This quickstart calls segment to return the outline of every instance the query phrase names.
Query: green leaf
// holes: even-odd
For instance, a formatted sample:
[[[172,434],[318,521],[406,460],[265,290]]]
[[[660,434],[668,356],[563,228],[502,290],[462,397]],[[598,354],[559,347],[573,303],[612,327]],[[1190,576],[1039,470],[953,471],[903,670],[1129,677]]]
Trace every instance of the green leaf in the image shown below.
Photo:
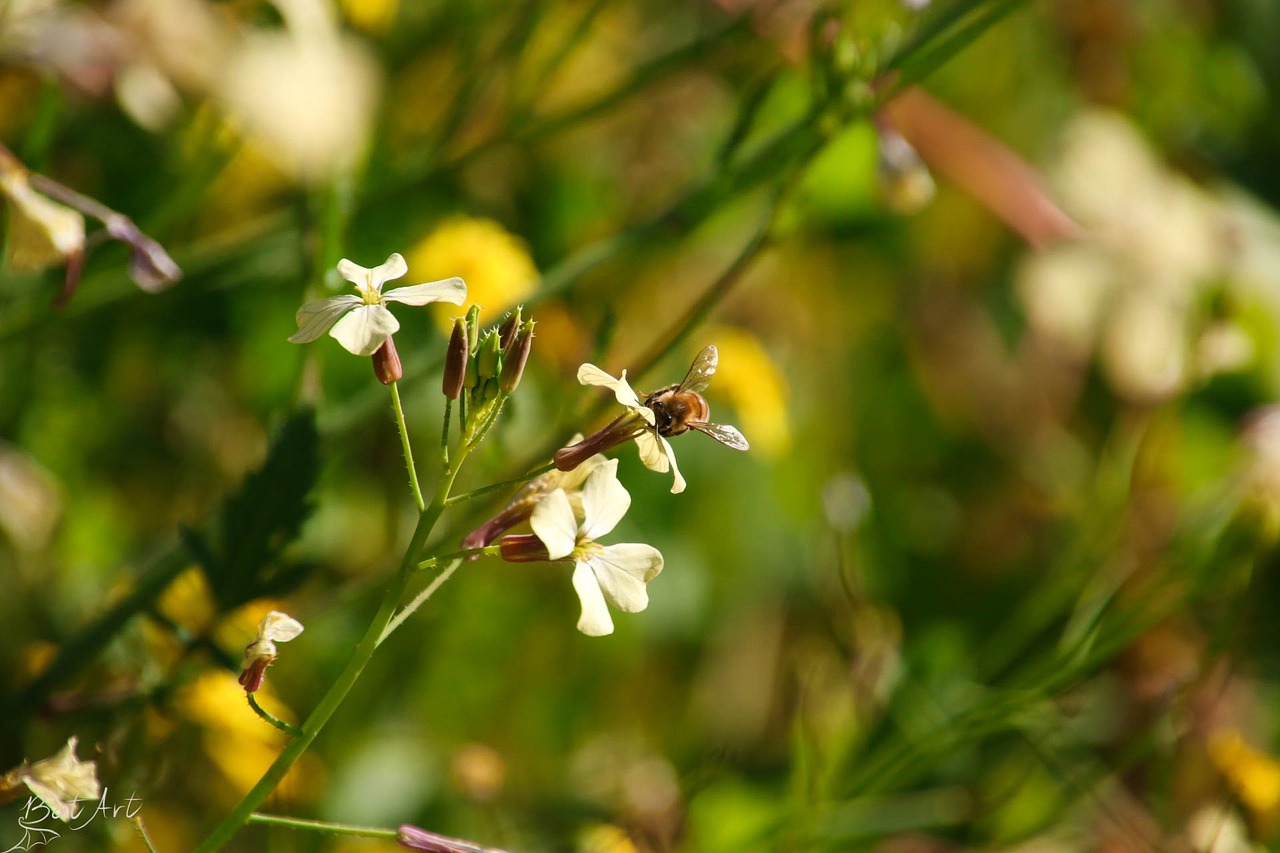
[[[237,491],[225,501],[212,536],[202,537],[192,533],[185,538],[199,560],[220,609],[227,610],[258,597],[280,595],[296,587],[311,572],[311,565],[281,563],[280,554],[296,537],[314,507],[310,496],[317,478],[319,465],[318,438],[314,413],[309,409],[294,414],[280,430],[262,467],[248,475]]]

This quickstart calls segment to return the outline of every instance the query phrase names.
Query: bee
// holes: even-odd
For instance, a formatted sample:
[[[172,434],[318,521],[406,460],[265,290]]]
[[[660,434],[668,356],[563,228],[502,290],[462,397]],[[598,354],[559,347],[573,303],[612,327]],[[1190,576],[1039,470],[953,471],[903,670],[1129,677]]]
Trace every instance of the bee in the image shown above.
[[[660,436],[669,437],[681,434],[691,429],[704,433],[724,445],[737,450],[747,450],[749,445],[742,433],[732,426],[709,422],[710,408],[701,393],[708,385],[718,366],[718,351],[714,345],[708,345],[696,357],[683,381],[662,388],[649,394],[642,403],[655,414],[655,428]]]

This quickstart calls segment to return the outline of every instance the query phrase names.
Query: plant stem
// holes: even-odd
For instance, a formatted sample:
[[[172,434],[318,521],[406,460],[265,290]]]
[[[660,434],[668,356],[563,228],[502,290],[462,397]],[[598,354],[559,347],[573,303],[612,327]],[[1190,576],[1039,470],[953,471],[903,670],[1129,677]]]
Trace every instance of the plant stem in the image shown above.
[[[440,446],[441,452],[441,461],[442,469],[449,469],[449,461],[448,438],[453,399],[446,397],[445,412],[444,412]]]
[[[258,704],[253,693],[246,693],[247,700],[249,705],[258,716],[276,728],[294,737],[301,735],[301,730],[297,727],[289,723],[279,719],[269,713]]]
[[[358,644],[346,667],[321,699],[305,722],[296,738],[288,743],[269,769],[235,809],[225,818],[198,849],[199,853],[211,853],[223,847],[248,820],[252,814],[276,788],[287,772],[311,744],[342,702],[369,662],[395,612],[396,606],[414,573],[421,550],[444,509],[450,488],[457,473],[455,469],[443,472],[433,500],[423,511],[396,574],[386,592],[379,608]]]
[[[451,497],[446,501],[446,506],[452,506],[500,489],[525,482],[552,470],[556,467],[553,461],[520,476],[506,480]]]
[[[336,823],[265,814],[256,812],[249,815],[248,822],[256,824],[284,826],[296,829],[302,829],[331,834],[378,838],[394,839],[398,837],[398,830],[385,828]]]
[[[376,642],[380,644],[431,597],[451,576],[462,563],[462,559],[455,559],[426,587],[406,605],[389,621]]]
[[[424,511],[424,502],[413,457],[412,450],[398,388],[398,382],[392,381],[390,387],[395,414],[402,445],[411,488],[419,513]],[[445,464],[444,469],[449,467]]]
[[[433,557],[419,563],[417,569],[422,570],[434,567],[440,563],[452,560],[461,560],[471,556],[490,555],[498,555],[501,549],[496,545],[465,549]]]

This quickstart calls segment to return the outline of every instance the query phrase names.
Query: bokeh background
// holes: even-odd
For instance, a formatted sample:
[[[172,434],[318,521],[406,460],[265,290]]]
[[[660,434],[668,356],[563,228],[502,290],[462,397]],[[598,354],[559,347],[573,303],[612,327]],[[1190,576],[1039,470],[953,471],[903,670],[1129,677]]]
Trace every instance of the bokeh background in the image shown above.
[[[387,393],[368,366],[329,340],[289,345],[297,306],[345,287],[332,270],[342,256],[371,267],[398,250],[409,260],[408,283],[461,274],[491,323],[520,302],[539,323],[530,368],[502,423],[460,478],[467,489],[518,474],[606,415],[573,374],[588,359],[648,390],[678,380],[705,343],[719,346],[721,367],[707,394],[715,419],[741,427],[753,447],[740,455],[692,432],[673,445],[690,488],[678,497],[625,446],[616,450],[633,508],[612,541],[650,542],[667,557],[643,614],[617,614],[613,636],[582,637],[567,567],[480,560],[463,568],[389,641],[267,811],[388,828],[404,822],[514,851],[987,850],[1263,850],[1280,836],[1280,715],[1277,711],[1280,484],[1280,178],[1280,6],[1261,0],[810,2],[256,0],[14,0],[0,5],[0,139],[30,168],[128,215],[168,249],[186,276],[161,294],[131,283],[125,246],[92,244],[78,291],[56,310],[62,267],[0,273],[0,769],[53,754],[74,733],[113,797],[134,793],[159,851],[191,850],[257,780],[283,741],[247,709],[235,675],[261,614],[285,609],[308,626],[270,671],[262,702],[288,719],[302,719],[347,660],[402,552],[414,519]],[[449,312],[398,308],[403,397],[420,458],[431,458],[443,413],[438,381]],[[250,826],[233,849],[379,851],[393,844]],[[103,819],[56,842],[62,850],[143,849],[129,821]],[[445,551],[498,504],[449,514],[437,542]],[[17,842],[16,804],[0,809],[0,847]],[[297,530],[271,513],[306,500]],[[234,545],[262,514],[259,549]]]

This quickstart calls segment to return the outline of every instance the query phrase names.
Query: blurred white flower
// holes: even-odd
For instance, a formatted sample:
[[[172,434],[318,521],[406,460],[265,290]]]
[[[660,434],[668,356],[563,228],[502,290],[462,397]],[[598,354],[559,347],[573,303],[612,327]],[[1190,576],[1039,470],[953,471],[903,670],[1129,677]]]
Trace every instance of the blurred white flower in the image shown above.
[[[8,259],[13,268],[20,270],[39,270],[69,261],[83,253],[85,238],[85,224],[83,216],[77,211],[53,201],[32,189],[26,169],[14,158],[4,155],[0,160],[0,191],[8,206]]]
[[[245,132],[257,141],[285,170],[303,182],[322,183],[350,166],[361,156],[369,137],[378,102],[381,79],[376,61],[360,43],[343,38],[329,17],[332,11],[318,2],[277,3],[290,28],[285,33],[259,33],[243,38],[230,56],[219,86],[220,98],[229,114],[241,122]]]
[[[1227,288],[1234,296],[1228,304],[1237,311],[1252,301],[1265,301],[1268,315],[1280,316],[1279,277],[1256,259],[1280,257],[1280,231],[1272,214],[1227,192],[1207,190],[1162,165],[1130,121],[1118,115],[1095,112],[1082,115],[1064,134],[1064,151],[1053,178],[1065,207],[1086,229],[1087,238],[1028,256],[1019,271],[1016,289],[1033,332],[1069,357],[1083,361],[1096,353],[1103,374],[1117,393],[1138,403],[1163,400],[1219,372],[1246,368],[1257,353],[1234,316],[1204,316],[1205,293]]]
[[[618,462],[615,458],[599,466],[588,477],[581,491],[582,521],[578,522],[568,495],[562,488],[554,490],[535,507],[530,522],[535,537],[511,536],[503,539],[503,557],[515,561],[571,559],[575,564],[572,582],[580,600],[582,611],[577,628],[589,637],[611,634],[614,627],[605,600],[624,612],[632,613],[644,610],[648,603],[646,584],[658,575],[663,567],[663,555],[650,545],[629,543],[601,546],[595,539],[612,531],[630,506],[630,495],[617,479]]]
[[[466,299],[466,286],[462,279],[455,277],[434,282],[396,288],[383,293],[382,288],[386,282],[403,276],[408,268],[401,254],[393,253],[383,264],[371,269],[360,266],[346,259],[340,261],[337,268],[342,277],[356,286],[359,296],[341,295],[305,304],[296,313],[298,331],[287,340],[296,343],[306,343],[314,340],[327,331],[349,352],[362,356],[372,355],[400,326],[386,306],[386,302],[397,302],[415,307],[441,301],[459,305]]]
[[[12,798],[23,786],[37,797],[61,820],[68,821],[78,813],[75,805],[78,800],[96,800],[102,792],[96,774],[96,761],[79,761],[76,755],[77,738],[72,736],[58,754],[29,765],[23,764],[0,779],[0,801]]]
[[[290,616],[279,611],[270,611],[259,623],[257,639],[246,647],[244,661],[239,681],[244,687],[246,694],[256,692],[261,686],[265,676],[265,670],[278,657],[277,642],[286,642],[295,638],[303,632],[304,628],[302,624]]]

